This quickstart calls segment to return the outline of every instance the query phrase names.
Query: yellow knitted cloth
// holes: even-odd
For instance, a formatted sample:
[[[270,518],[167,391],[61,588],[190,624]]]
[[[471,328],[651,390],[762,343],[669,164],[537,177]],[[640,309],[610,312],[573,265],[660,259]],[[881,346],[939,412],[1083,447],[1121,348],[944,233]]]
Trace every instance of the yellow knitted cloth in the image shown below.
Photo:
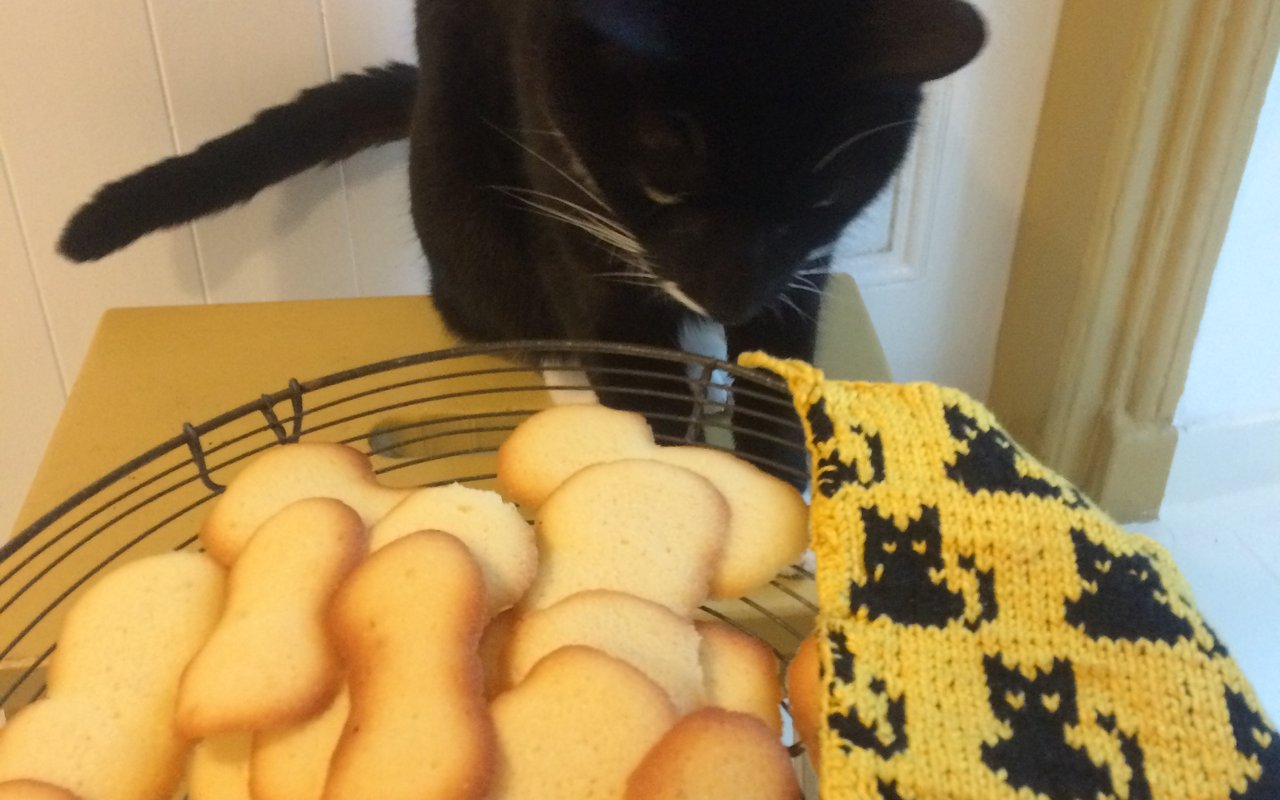
[[[809,365],[748,354],[744,366],[769,368],[787,379],[808,436],[812,467],[812,531],[818,566],[820,664],[825,693],[821,698],[820,783],[824,800],[1033,800],[1280,799],[1280,741],[1245,679],[1193,606],[1189,589],[1163,549],[1148,539],[1123,532],[1074,488],[1016,447],[984,407],[958,391],[933,386],[829,382]]]

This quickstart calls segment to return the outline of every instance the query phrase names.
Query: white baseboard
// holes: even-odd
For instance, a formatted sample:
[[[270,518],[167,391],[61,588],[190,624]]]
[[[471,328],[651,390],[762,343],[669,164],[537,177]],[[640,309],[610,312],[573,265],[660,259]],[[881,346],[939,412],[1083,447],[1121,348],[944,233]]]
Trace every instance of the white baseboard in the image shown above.
[[[1280,416],[1233,425],[1201,425],[1179,429],[1177,446],[1164,497],[1165,505],[1197,501],[1271,485],[1280,485]]]

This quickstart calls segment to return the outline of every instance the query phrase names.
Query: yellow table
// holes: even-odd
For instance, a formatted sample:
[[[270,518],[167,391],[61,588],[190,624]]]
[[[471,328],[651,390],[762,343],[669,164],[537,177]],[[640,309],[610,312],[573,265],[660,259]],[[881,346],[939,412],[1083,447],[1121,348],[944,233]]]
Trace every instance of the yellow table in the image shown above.
[[[16,533],[104,475],[182,432],[184,422],[199,424],[269,393],[283,391],[293,378],[304,381],[386,360],[456,345],[426,297],[403,297],[236,305],[120,309],[105,313],[17,521]],[[110,561],[140,532],[157,531],[127,557],[174,548],[193,536],[200,516],[192,504],[210,496],[195,478],[190,456],[181,448],[112,485],[110,505],[97,498],[81,505],[43,540],[49,548],[2,565],[1,573],[14,569],[0,595],[8,607],[0,617],[0,651],[15,643],[0,660],[0,694],[9,685],[27,690],[43,684],[38,669],[55,637],[68,593]],[[827,296],[817,361],[833,376],[884,380],[889,373],[862,301],[851,279],[836,279]],[[489,406],[494,396],[442,397],[411,385],[369,398],[344,381],[340,393],[367,407],[392,405],[397,397],[431,395],[430,406],[414,405],[404,412],[415,421],[435,413],[470,415],[488,410],[511,411],[511,406]],[[402,486],[490,471],[491,449],[480,468],[466,455],[428,464],[425,472],[387,472],[382,480]],[[537,376],[522,370],[522,378],[506,374],[465,379],[523,385],[521,402],[535,409],[550,402]],[[254,413],[238,429],[201,439],[201,447],[220,446],[250,426],[272,443],[271,433],[262,433],[263,417]],[[308,431],[319,413],[342,420],[348,406],[324,411],[323,390],[307,398]],[[324,429],[324,439],[368,435],[370,420]],[[805,625],[810,611],[778,593],[779,615]],[[223,480],[248,462],[228,460],[224,450],[218,476]],[[160,476],[182,490],[160,494],[151,476]],[[99,537],[94,526],[108,526],[130,514],[120,528]],[[17,693],[2,704],[10,711],[31,699]],[[166,462],[185,462],[184,472],[166,473]],[[83,527],[76,521],[83,513],[95,516]]]
[[[19,531],[83,487],[152,447],[180,433],[183,422],[199,423],[266,393],[283,389],[291,378],[305,380],[387,359],[455,345],[427,297],[389,298],[202,306],[117,309],[105,313],[13,530]],[[823,326],[817,362],[834,377],[885,380],[889,373],[865,308],[852,279],[833,275],[823,311]]]

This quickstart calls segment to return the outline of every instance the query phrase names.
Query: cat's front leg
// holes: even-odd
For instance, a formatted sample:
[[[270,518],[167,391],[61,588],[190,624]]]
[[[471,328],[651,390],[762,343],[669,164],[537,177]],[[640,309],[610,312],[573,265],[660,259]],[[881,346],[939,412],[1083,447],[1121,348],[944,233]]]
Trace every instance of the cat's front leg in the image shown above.
[[[624,352],[594,354],[584,359],[582,366],[591,386],[602,404],[615,408],[643,413],[660,444],[674,444],[700,441],[703,437],[695,409],[696,395],[683,360],[669,360]],[[601,336],[605,341],[624,343],[621,347],[635,345],[679,350],[683,313],[654,304],[643,302],[633,308],[617,310]]]
[[[807,455],[804,448],[803,431],[789,394],[784,391],[772,392],[751,387],[750,391],[739,390],[734,393],[733,422],[736,449],[763,468],[803,489],[808,483]],[[759,350],[779,358],[798,359],[811,363],[815,355],[819,310],[828,275],[824,272],[815,272],[795,279],[779,298],[744,324],[725,327],[728,358],[733,362],[744,352]]]

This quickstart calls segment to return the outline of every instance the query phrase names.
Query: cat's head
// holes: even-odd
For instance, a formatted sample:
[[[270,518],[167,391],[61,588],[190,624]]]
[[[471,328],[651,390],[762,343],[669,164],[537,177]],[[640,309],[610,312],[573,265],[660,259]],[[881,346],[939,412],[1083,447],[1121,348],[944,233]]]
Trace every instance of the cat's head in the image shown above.
[[[986,36],[981,18],[967,3],[954,0],[531,0],[526,43],[519,56],[525,137],[552,164],[579,184],[574,186],[544,162],[530,162],[544,191],[571,198],[589,211],[616,222],[633,240],[620,246],[641,269],[651,269],[671,293],[726,323],[740,322],[772,301],[810,260],[818,262],[844,228],[886,186],[905,155],[921,108],[921,84],[957,71],[978,53]]]
[[[1061,726],[1078,724],[1075,672],[1069,662],[1055,659],[1049,672],[1036,672],[1034,677],[1027,677],[1019,668],[1006,666],[1000,656],[984,656],[984,665],[988,685],[990,705],[996,717],[1007,723],[1016,719],[1048,725],[1050,730],[1061,730]]]
[[[937,568],[943,567],[941,533],[937,508],[927,507],[922,509],[920,519],[908,519],[905,529],[900,527],[890,518],[884,518],[872,509],[863,509],[865,540],[864,558],[868,565],[896,563],[908,563]]]

